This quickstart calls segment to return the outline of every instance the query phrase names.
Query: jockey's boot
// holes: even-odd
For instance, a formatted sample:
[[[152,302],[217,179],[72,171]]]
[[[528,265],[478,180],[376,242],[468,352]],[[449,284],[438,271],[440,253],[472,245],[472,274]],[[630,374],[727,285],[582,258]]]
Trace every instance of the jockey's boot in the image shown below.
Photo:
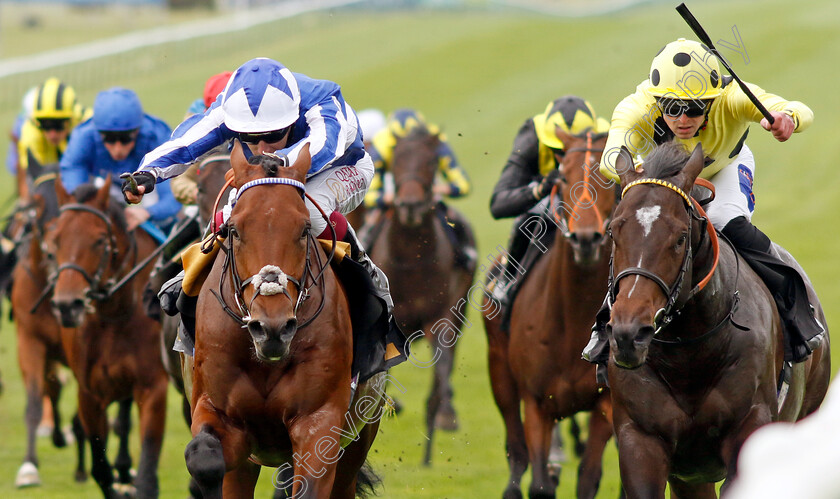
[[[609,339],[606,332],[606,326],[610,319],[610,313],[609,294],[607,294],[601,307],[596,314],[595,322],[592,328],[591,336],[590,340],[582,352],[582,358],[587,361],[596,365],[596,380],[599,384],[608,385],[607,374],[607,363],[609,359]]]
[[[375,289],[375,294],[379,297],[384,300],[387,305],[389,320],[391,318],[394,306],[390,291],[388,278],[382,270],[375,265],[364,250],[352,226],[348,223],[346,232],[342,240],[350,245],[351,249],[351,258],[365,268],[370,275]]]
[[[813,350],[820,346],[825,336],[825,329],[816,317],[814,307],[810,304],[804,279],[796,269],[783,261],[773,249],[771,240],[742,215],[728,222],[721,232],[733,245],[750,266],[761,278],[771,293],[777,306],[783,325],[785,341],[785,361],[801,362],[807,359]]]
[[[11,282],[12,273],[17,262],[16,247],[15,243],[4,235],[0,237],[0,295],[10,292]]]
[[[492,291],[492,295],[504,309],[508,308],[511,304],[512,290],[517,280],[521,278],[522,267],[520,263],[524,256],[530,243],[530,239],[523,231],[519,230],[519,219],[517,219],[509,241],[508,254],[504,256],[502,263],[502,269],[497,276]]]

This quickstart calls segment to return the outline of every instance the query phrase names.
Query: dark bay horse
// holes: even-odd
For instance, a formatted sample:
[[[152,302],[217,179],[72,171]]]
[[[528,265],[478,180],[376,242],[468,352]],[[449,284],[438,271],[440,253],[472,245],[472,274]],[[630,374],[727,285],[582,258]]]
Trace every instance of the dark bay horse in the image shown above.
[[[187,361],[185,377],[191,377],[192,439],[185,452],[187,467],[206,498],[251,497],[262,465],[282,467],[274,477],[277,488],[291,488],[292,497],[315,498],[352,498],[369,479],[363,464],[377,431],[383,406],[382,391],[375,391],[383,375],[377,375],[351,389],[352,329],[347,297],[329,262],[329,256],[310,234],[309,212],[304,202],[306,174],[311,162],[306,145],[294,165],[285,169],[275,156],[257,155],[246,161],[237,143],[231,155],[237,198],[227,225],[227,237],[198,296],[194,363]]]
[[[140,416],[141,452],[135,484],[138,497],[158,497],[157,467],[163,439],[166,408],[167,378],[158,352],[160,325],[147,316],[140,298],[152,267],[150,263],[129,279],[133,267],[155,249],[156,241],[144,231],[128,232],[122,210],[110,197],[111,181],[109,177],[99,190],[90,185],[79,187],[71,197],[58,181],[55,186],[60,214],[45,236],[45,250],[53,280],[52,309],[61,326],[63,350],[78,383],[79,417],[90,442],[92,461],[91,473],[105,497],[119,497],[126,487],[115,485],[105,446],[108,427],[106,408],[114,401],[120,401],[120,413],[127,415],[132,399],[137,402]],[[130,484],[130,456],[126,462],[116,461],[120,484]]]
[[[411,340],[425,336],[435,353],[432,386],[427,402],[426,417],[427,439],[423,462],[430,465],[434,431],[436,427],[452,430],[457,428],[456,414],[452,404],[452,390],[450,380],[455,358],[455,345],[464,322],[463,309],[475,272],[475,263],[471,262],[467,268],[457,266],[455,250],[436,211],[440,208],[434,198],[432,190],[438,166],[437,148],[440,140],[423,127],[418,127],[405,137],[399,138],[394,148],[392,166],[395,185],[395,197],[393,205],[385,213],[374,244],[370,250],[371,257],[381,268],[389,278],[394,307],[394,316],[403,330],[412,332]],[[457,215],[467,234],[467,238],[473,241],[472,231],[463,216]],[[449,213],[455,213],[453,208],[449,207]]]
[[[659,146],[645,160],[642,170],[636,171],[626,148],[615,163],[624,190],[608,232],[613,243],[613,264],[610,282],[611,317],[607,325],[611,353],[608,369],[622,482],[630,498],[663,498],[667,481],[674,498],[715,498],[715,482],[735,476],[737,455],[747,437],[760,426],[775,421],[796,421],[817,410],[826,392],[830,374],[828,338],[805,362],[793,365],[788,393],[779,395],[776,384],[783,365],[783,336],[776,304],[761,280],[722,237],[720,243],[698,204],[688,196],[705,162],[699,143],[689,158],[678,143]],[[806,277],[810,299],[819,320],[826,324],[818,299]],[[797,459],[803,456],[778,456],[778,459]]]
[[[603,450],[611,435],[609,392],[596,384],[595,367],[580,359],[580,353],[589,340],[592,321],[605,295],[609,264],[609,254],[604,247],[604,234],[615,203],[616,195],[615,185],[600,174],[598,166],[607,136],[590,132],[577,136],[562,134],[561,139],[566,146],[559,187],[563,202],[551,206],[552,222],[535,215],[541,225],[532,232],[538,239],[549,223],[558,223],[553,244],[526,275],[517,277],[525,280],[512,306],[509,335],[501,330],[498,318],[484,318],[489,342],[488,356],[492,390],[506,425],[506,442],[510,472],[505,498],[521,498],[520,480],[529,463],[532,467],[531,498],[554,498],[558,478],[548,461],[552,434],[556,422],[582,411],[590,411],[588,439],[578,470],[577,498],[595,498],[601,476]],[[524,427],[522,420],[520,407],[524,408]]]
[[[41,248],[41,244],[47,223],[58,215],[58,204],[54,188],[59,164],[41,165],[31,156],[26,172],[25,197],[19,210],[20,229],[25,233],[17,249],[18,259],[12,275],[13,281],[10,297],[17,335],[18,358],[26,393],[27,452],[16,479],[17,487],[40,485],[36,441],[36,432],[42,417],[44,396],[48,395],[52,408],[53,423],[52,442],[57,447],[64,447],[66,443],[61,424],[59,401],[62,385],[58,378],[59,365],[67,364],[61,342],[61,330],[43,293],[49,283],[48,269]],[[74,418],[73,430],[78,448],[78,461],[75,475],[76,481],[84,481],[86,477],[84,458],[85,437],[78,418]]]

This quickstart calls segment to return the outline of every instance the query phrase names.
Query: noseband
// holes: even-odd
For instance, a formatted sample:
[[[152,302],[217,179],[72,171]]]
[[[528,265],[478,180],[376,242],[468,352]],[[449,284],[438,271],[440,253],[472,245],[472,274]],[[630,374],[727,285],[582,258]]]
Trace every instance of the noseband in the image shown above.
[[[717,235],[701,206],[691,199],[683,190],[667,181],[659,179],[643,178],[627,184],[621,193],[622,198],[630,188],[640,185],[647,184],[665,187],[679,195],[683,199],[688,215],[688,235],[689,239],[686,244],[686,248],[676,281],[670,286],[657,274],[641,267],[628,267],[614,276],[613,257],[610,258],[610,267],[608,285],[608,303],[611,308],[616,299],[619,281],[623,278],[632,275],[642,276],[656,283],[667,298],[665,306],[658,310],[654,316],[654,336],[658,335],[680,312],[685,303],[705,288],[716,270],[719,259],[719,244]],[[691,239],[693,219],[701,223],[701,245],[704,232],[710,239],[714,255],[713,264],[707,275],[693,288],[689,288],[691,280],[693,257]],[[737,302],[737,290],[732,309],[727,318],[733,313]]]
[[[296,329],[301,329],[308,325],[319,315],[325,304],[326,296],[323,276],[335,253],[336,239],[335,231],[326,214],[313,198],[305,193],[305,185],[297,180],[286,178],[266,177],[247,182],[237,191],[232,202],[231,211],[235,208],[237,201],[246,190],[261,185],[286,185],[296,187],[300,192],[302,197],[307,197],[317,208],[332,232],[332,248],[325,262],[321,261],[320,253],[315,251],[319,269],[316,275],[309,264],[312,248],[317,242],[311,232],[307,230],[307,239],[304,269],[302,275],[299,279],[287,274],[276,265],[264,265],[258,273],[242,280],[237,268],[234,245],[219,243],[225,254],[218,290],[210,290],[219,302],[225,312],[245,329],[251,320],[250,308],[258,296],[270,296],[283,293],[294,305],[295,317],[300,307],[309,296],[311,288],[317,285],[321,291],[321,301],[316,312],[300,324]],[[225,278],[229,273],[231,278],[235,305],[238,311],[228,306],[223,297],[223,290]],[[255,292],[249,303],[245,304],[244,292],[247,285],[253,285]],[[298,299],[293,300],[288,290],[288,283],[294,284],[298,290]],[[308,277],[311,284],[307,286],[304,285]]]

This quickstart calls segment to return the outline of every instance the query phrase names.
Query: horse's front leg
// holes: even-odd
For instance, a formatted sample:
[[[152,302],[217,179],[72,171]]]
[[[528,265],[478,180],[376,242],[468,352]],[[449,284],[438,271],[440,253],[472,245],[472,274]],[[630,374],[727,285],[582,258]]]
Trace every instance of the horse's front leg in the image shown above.
[[[200,395],[197,399],[193,413],[192,424],[193,438],[185,448],[185,457],[187,468],[205,499],[222,499],[226,472],[245,464],[250,452],[247,437],[243,431],[224,423],[205,395]],[[245,495],[253,495],[253,489]],[[240,497],[243,495],[239,494],[232,497]]]
[[[154,384],[148,388],[143,387],[135,391],[135,397],[138,401],[139,413],[139,431],[141,438],[141,448],[136,481],[137,497],[158,497],[159,490],[158,475],[158,467],[162,446],[165,428],[167,391],[168,385],[165,373],[160,372]]]
[[[721,489],[722,495],[726,491],[737,473],[737,461],[741,448],[748,437],[758,428],[771,422],[773,417],[769,404],[760,404],[754,406],[739,427],[723,440],[721,447],[721,452],[727,472],[727,477]],[[773,401],[768,403],[775,403],[775,399],[770,398]]]
[[[602,396],[595,408],[590,412],[589,435],[578,470],[577,499],[590,499],[595,497],[598,490],[602,473],[602,462],[604,450],[613,433],[612,425],[610,421],[611,415],[606,413],[611,410],[608,395]]]
[[[111,466],[106,454],[106,440],[108,428],[107,414],[104,407],[100,405],[99,401],[81,386],[78,391],[79,411],[78,415],[90,444],[92,464],[91,469],[91,475],[97,483],[106,499],[118,496],[113,488],[114,480]]]
[[[355,434],[354,428],[343,428],[343,410],[335,407],[320,410],[309,416],[296,418],[294,422],[288,429],[294,453],[294,478],[291,497],[303,499],[326,499],[330,497],[335,479],[337,462],[344,452],[340,446],[340,430]]]
[[[615,414],[616,419],[614,425],[617,431],[616,437],[618,446],[620,474],[624,490],[628,499],[664,499],[665,488],[670,468],[670,455],[666,447],[666,442],[657,436],[642,432],[635,423],[625,416],[620,417],[617,410]]]

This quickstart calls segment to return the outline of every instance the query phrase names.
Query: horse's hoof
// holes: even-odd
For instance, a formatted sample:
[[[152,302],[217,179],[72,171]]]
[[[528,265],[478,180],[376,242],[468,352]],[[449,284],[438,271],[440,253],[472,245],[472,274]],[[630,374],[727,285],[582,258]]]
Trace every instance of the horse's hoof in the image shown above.
[[[15,486],[19,488],[36,486],[40,486],[41,484],[38,470],[34,463],[26,461],[22,464],[18,471],[15,482]]]
[[[136,489],[133,485],[127,484],[122,484],[116,483],[112,485],[112,489],[113,493],[112,496],[114,499],[134,499],[136,496]]]
[[[440,411],[436,414],[435,421],[435,428],[445,431],[453,432],[458,430],[459,426],[456,414],[452,411]]]
[[[83,483],[87,481],[88,477],[88,475],[86,471],[82,470],[77,470],[74,474],[74,478],[75,482],[79,483]]]
[[[509,485],[504,492],[502,499],[523,499],[523,495],[520,488],[513,485]]]
[[[76,443],[76,438],[73,432],[72,425],[67,425],[63,428],[62,432],[64,440],[66,443],[66,445],[72,445]]]
[[[52,425],[40,424],[36,430],[36,436],[39,438],[45,438],[53,436],[54,428]]]

